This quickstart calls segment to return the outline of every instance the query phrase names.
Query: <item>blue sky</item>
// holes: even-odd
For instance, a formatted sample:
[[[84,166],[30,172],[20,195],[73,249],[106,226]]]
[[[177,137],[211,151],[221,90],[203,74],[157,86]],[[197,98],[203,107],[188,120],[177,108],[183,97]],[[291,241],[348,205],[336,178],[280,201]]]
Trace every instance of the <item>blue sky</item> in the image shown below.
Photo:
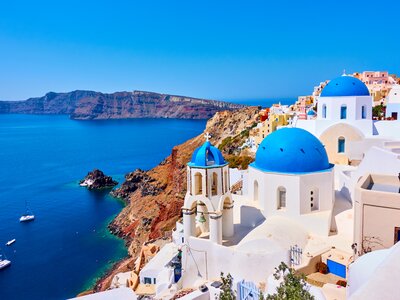
[[[400,41],[397,37],[400,1],[393,1],[380,7],[377,1],[250,1],[173,1],[133,1],[74,1],[15,1],[1,1],[0,8],[0,100],[14,100],[43,95],[49,91],[61,92],[82,89],[110,92],[128,90],[144,90],[216,99],[285,98],[311,93],[313,86],[324,80],[340,75],[344,68],[349,72],[367,70],[386,70],[400,75]]]

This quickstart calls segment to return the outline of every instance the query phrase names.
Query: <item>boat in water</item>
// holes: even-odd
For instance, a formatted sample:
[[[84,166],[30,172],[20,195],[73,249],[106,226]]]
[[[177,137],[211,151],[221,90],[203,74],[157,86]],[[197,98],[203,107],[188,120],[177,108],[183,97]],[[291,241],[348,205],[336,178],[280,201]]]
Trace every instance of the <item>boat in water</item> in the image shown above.
[[[4,257],[3,259],[3,255],[0,254],[0,270],[5,268],[9,266],[11,263],[11,261],[7,260],[4,254],[5,259]]]
[[[0,259],[0,270],[4,268],[5,268],[11,264],[11,261],[10,261],[6,259]]]
[[[6,246],[9,246],[15,242],[16,242],[16,239],[13,239],[9,241],[6,243]]]
[[[28,206],[27,200],[25,198],[26,213],[21,216],[19,220],[21,222],[26,222],[33,221],[35,218],[35,216],[31,211]]]
[[[35,218],[36,217],[32,214],[25,214],[21,216],[19,220],[21,221],[19,222],[24,222],[33,221]]]

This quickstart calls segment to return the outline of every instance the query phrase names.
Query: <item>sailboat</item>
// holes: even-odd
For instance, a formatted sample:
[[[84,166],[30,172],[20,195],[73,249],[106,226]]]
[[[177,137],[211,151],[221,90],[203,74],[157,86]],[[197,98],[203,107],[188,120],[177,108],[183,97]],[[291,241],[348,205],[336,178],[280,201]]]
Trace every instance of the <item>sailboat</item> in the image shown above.
[[[27,200],[25,198],[26,213],[21,216],[19,220],[20,222],[24,222],[33,221],[35,219],[35,215],[31,212],[28,206]]]
[[[0,270],[5,268],[11,264],[11,261],[7,260],[5,256],[4,260],[3,257],[0,253]]]

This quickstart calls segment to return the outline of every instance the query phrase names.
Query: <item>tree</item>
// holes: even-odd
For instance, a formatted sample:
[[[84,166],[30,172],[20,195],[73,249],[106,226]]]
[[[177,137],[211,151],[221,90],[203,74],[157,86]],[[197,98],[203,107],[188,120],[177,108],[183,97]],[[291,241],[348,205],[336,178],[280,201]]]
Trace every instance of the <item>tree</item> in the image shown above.
[[[290,268],[283,262],[275,269],[274,278],[278,280],[283,277],[283,281],[277,289],[277,293],[266,297],[266,300],[314,300],[314,296],[312,296],[308,290],[307,284],[304,275],[299,275],[295,274],[294,270]]]
[[[236,298],[235,294],[232,288],[233,282],[233,277],[228,273],[226,277],[225,277],[223,272],[221,272],[221,278],[222,284],[220,288],[221,288],[221,292],[219,296],[219,299],[222,300],[235,300]]]
[[[384,115],[385,107],[381,104],[379,105],[377,105],[372,108],[372,113],[373,117],[378,118],[376,119],[381,119]]]

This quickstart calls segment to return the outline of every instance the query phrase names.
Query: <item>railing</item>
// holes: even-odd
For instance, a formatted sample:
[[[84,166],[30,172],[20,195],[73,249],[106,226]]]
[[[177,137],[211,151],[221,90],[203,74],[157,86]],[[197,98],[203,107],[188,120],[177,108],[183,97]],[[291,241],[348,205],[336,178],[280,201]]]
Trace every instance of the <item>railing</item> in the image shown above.
[[[243,186],[243,181],[242,179],[238,181],[232,185],[230,189],[231,191],[231,193],[235,193],[241,190],[242,190]]]

